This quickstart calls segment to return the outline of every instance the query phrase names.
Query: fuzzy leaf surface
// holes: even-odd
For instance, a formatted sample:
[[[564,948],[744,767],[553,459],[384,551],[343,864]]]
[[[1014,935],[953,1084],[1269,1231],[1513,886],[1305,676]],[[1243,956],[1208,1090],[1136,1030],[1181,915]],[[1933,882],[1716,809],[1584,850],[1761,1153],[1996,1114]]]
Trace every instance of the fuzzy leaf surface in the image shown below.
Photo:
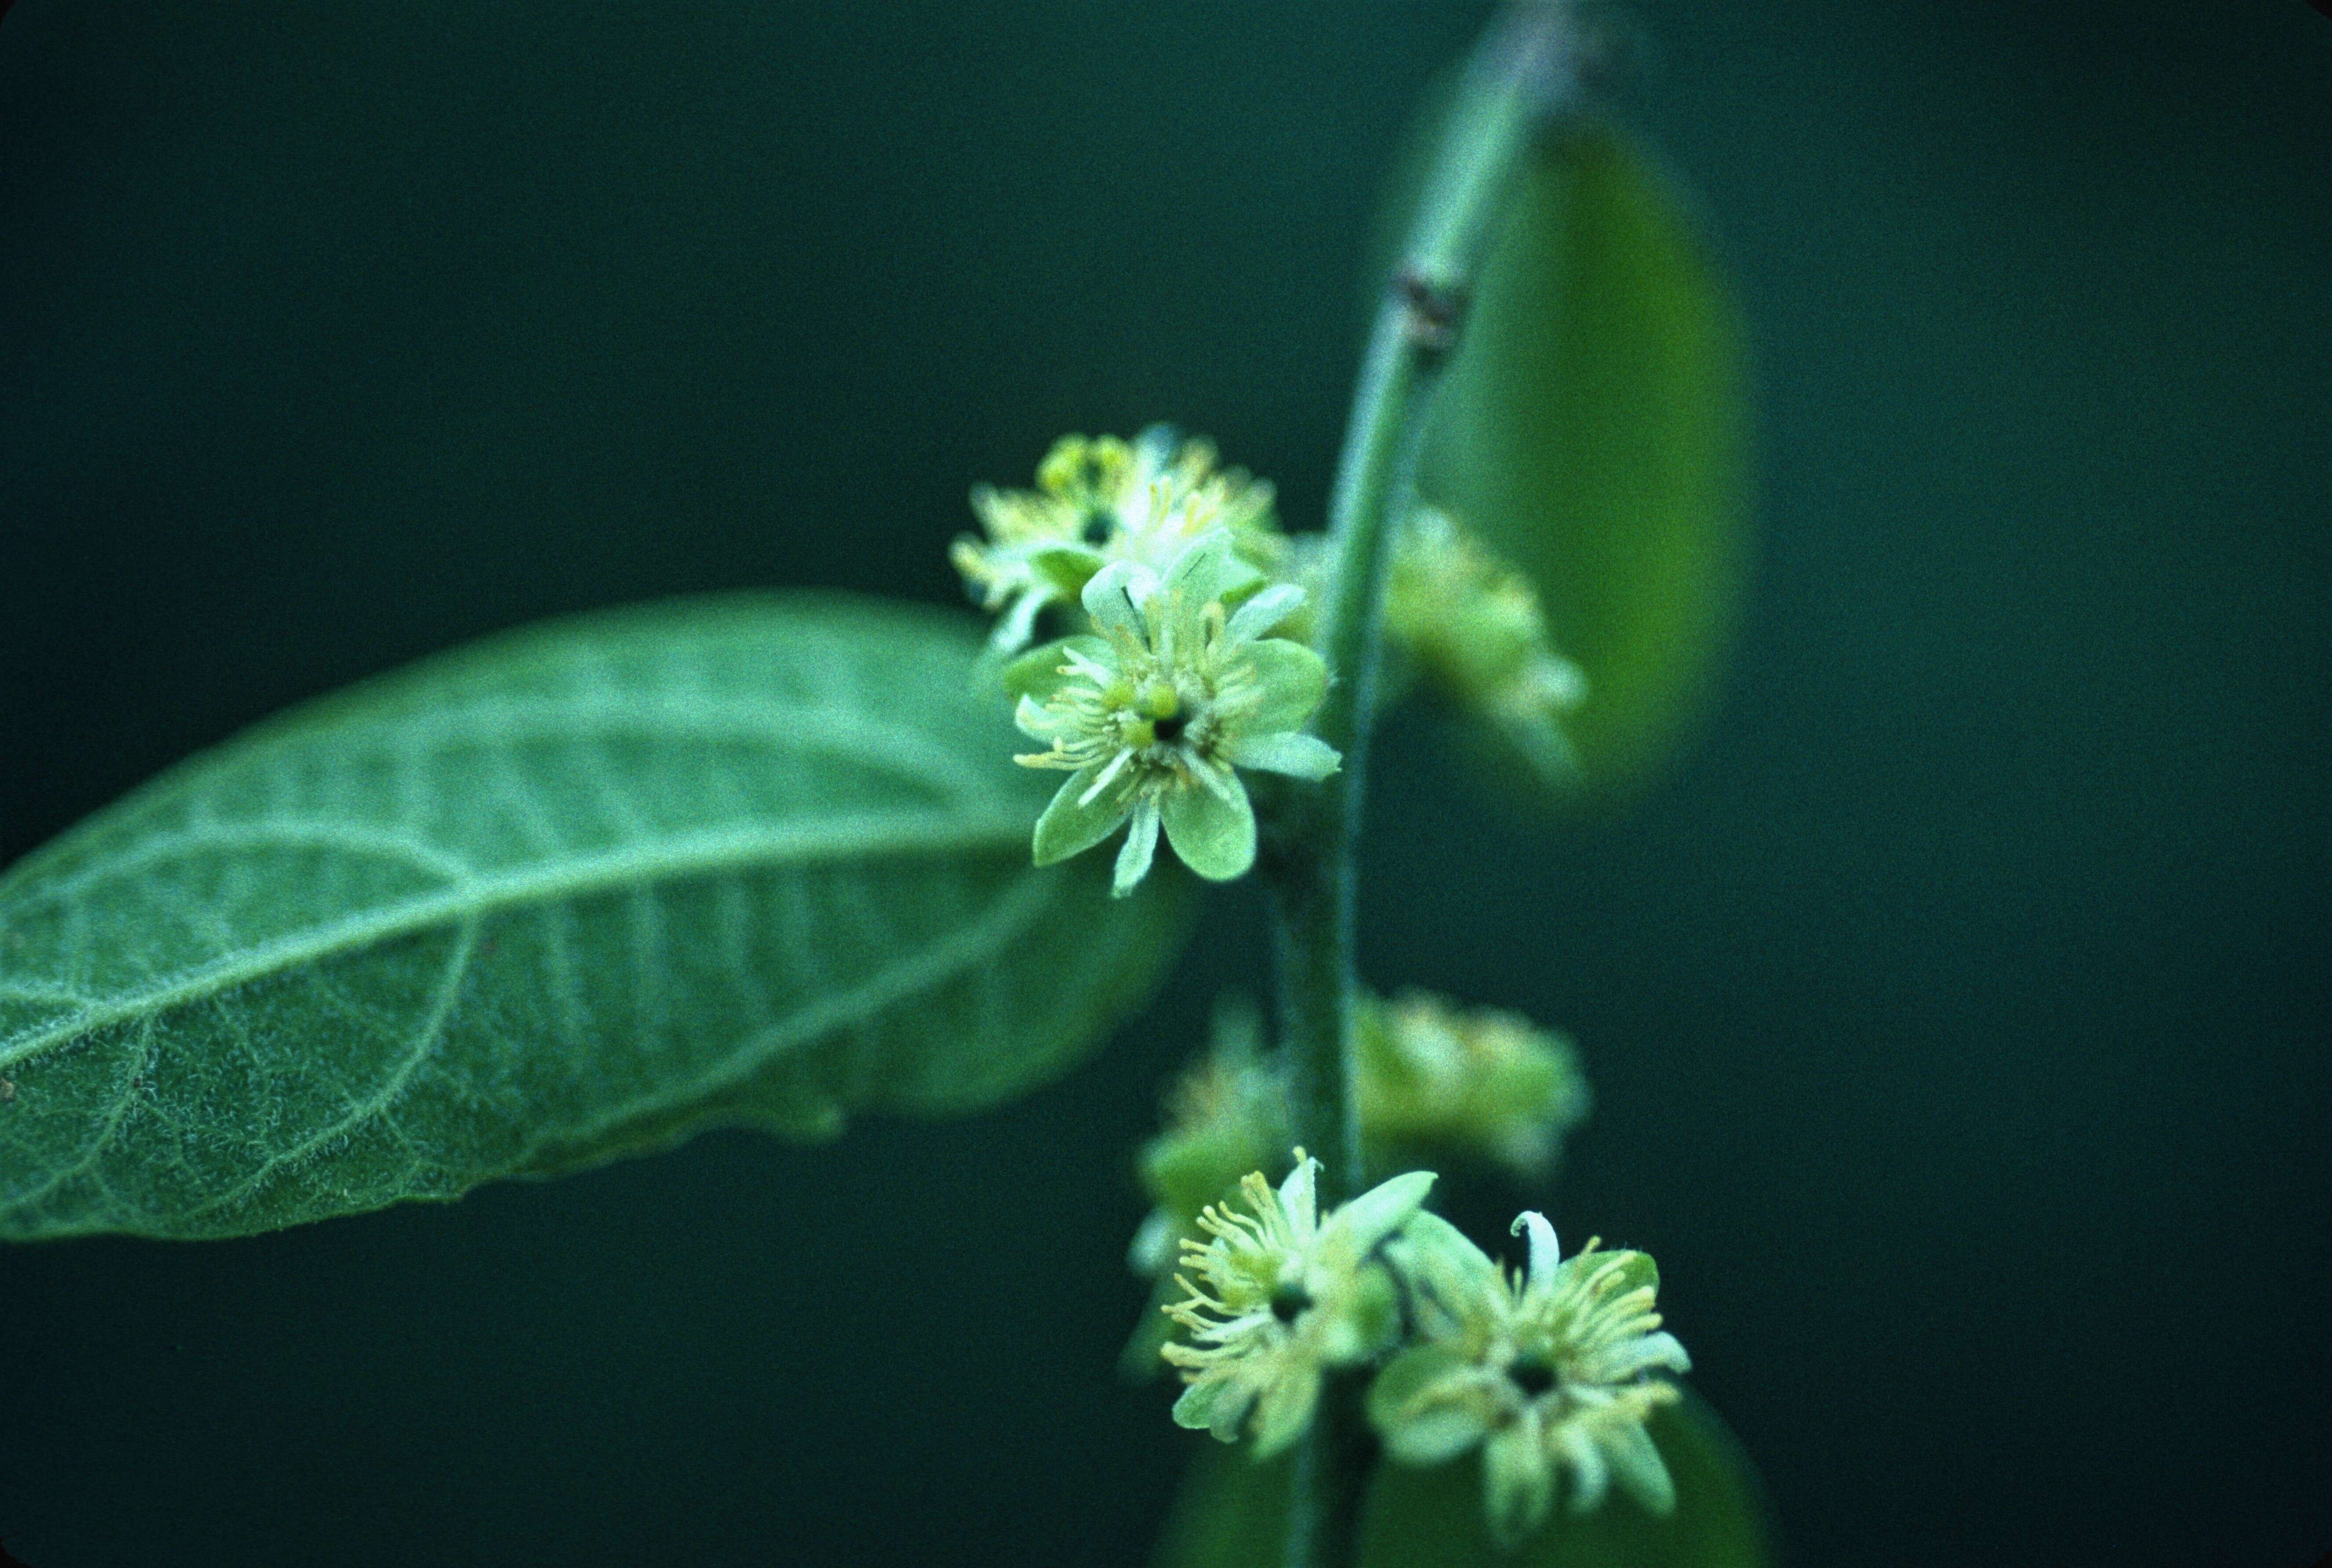
[[[448,1199],[494,1177],[550,1174],[671,1144],[708,1125],[750,1124],[798,1138],[832,1137],[855,1111],[940,1117],[994,1105],[1064,1071],[1142,999],[1180,945],[1188,888],[1170,876],[1126,902],[1108,898],[1106,856],[1041,872],[1030,865],[1029,835],[1048,783],[1010,765],[1010,725],[970,693],[978,636],[961,618],[845,598],[795,596],[683,601],[584,617],[489,640],[288,713],[177,768],[0,875],[0,1239],[112,1232],[185,1238],[238,1236],[415,1199]]]

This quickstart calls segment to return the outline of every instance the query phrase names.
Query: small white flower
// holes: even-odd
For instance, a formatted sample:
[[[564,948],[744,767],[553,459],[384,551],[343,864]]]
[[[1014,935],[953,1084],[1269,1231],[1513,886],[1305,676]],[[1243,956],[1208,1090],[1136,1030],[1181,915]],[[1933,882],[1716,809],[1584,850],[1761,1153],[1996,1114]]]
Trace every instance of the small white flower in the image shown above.
[[[1174,1408],[1174,1420],[1186,1428],[1207,1429],[1227,1443],[1250,1429],[1258,1459],[1283,1450],[1305,1429],[1316,1405],[1325,1369],[1358,1362],[1386,1347],[1399,1331],[1398,1307],[1391,1278],[1374,1255],[1382,1240],[1416,1215],[1435,1177],[1428,1171],[1395,1177],[1321,1218],[1315,1202],[1318,1163],[1297,1150],[1295,1170],[1276,1192],[1257,1171],[1240,1183],[1247,1214],[1209,1206],[1198,1221],[1211,1239],[1182,1241],[1184,1272],[1175,1277],[1186,1298],[1164,1309],[1189,1334],[1190,1343],[1168,1343],[1160,1353],[1180,1369],[1189,1386]]]
[[[1644,1425],[1656,1409],[1680,1397],[1673,1385],[1649,1373],[1688,1371],[1690,1359],[1655,1311],[1658,1271],[1649,1256],[1632,1251],[1598,1252],[1595,1242],[1569,1260],[1561,1259],[1553,1229],[1539,1213],[1524,1213],[1514,1226],[1530,1239],[1527,1268],[1510,1278],[1451,1226],[1420,1212],[1387,1250],[1410,1286],[1417,1324],[1428,1342],[1401,1352],[1377,1379],[1368,1397],[1371,1415],[1393,1458],[1413,1464],[1438,1465],[1481,1444],[1486,1515],[1493,1537],[1509,1545],[1538,1528],[1552,1510],[1558,1476],[1569,1475],[1571,1509],[1582,1514],[1598,1507],[1614,1479],[1649,1511],[1666,1514],[1674,1505],[1673,1482]]]
[[[1186,544],[1161,574],[1130,562],[1113,562],[1093,576],[1080,597],[1098,635],[1071,637],[1022,655],[1004,671],[1006,689],[1018,696],[1016,722],[1048,750],[1016,758],[1024,765],[1071,772],[1035,827],[1034,859],[1042,865],[1075,855],[1132,823],[1115,867],[1114,892],[1123,896],[1148,874],[1161,827],[1180,858],[1202,877],[1223,881],[1244,874],[1254,862],[1257,827],[1238,768],[1260,769],[1317,780],[1336,770],[1339,754],[1300,729],[1324,696],[1329,676],[1320,656],[1297,643],[1266,636],[1302,603],[1302,589],[1285,585],[1255,590],[1258,574],[1237,559],[1229,534],[1219,529]]]

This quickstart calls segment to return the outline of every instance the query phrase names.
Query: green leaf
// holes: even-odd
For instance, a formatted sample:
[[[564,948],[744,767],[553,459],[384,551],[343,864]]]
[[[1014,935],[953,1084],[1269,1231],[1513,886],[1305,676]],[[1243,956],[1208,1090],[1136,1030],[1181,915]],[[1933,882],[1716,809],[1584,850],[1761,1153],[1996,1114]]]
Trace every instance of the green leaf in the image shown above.
[[[588,617],[485,642],[291,713],[185,764],[18,864],[0,886],[0,1238],[111,1231],[186,1238],[244,1234],[414,1199],[448,1199],[496,1176],[549,1174],[674,1143],[711,1124],[751,1124],[798,1137],[831,1137],[852,1111],[945,1115],[993,1105],[1062,1072],[1142,998],[1179,946],[1189,889],[1176,878],[1113,903],[1102,865],[1033,869],[1028,834],[1052,781],[1010,765],[1014,737],[999,712],[967,696],[979,642],[959,617],[846,598],[801,596],[681,602]]]
[[[1484,1521],[1479,1456],[1429,1468],[1381,1463],[1371,1483],[1363,1522],[1360,1568],[1767,1568],[1775,1560],[1762,1491],[1739,1445],[1709,1407],[1687,1391],[1684,1401],[1656,1413],[1649,1429],[1676,1485],[1677,1508],[1665,1518],[1649,1514],[1616,1490],[1595,1514],[1581,1519],[1563,1514],[1511,1552],[1492,1544]],[[1188,1474],[1154,1562],[1155,1568],[1279,1568],[1286,1523],[1290,1462],[1253,1465],[1241,1450],[1214,1450],[1210,1444]]]
[[[1588,697],[1563,722],[1577,751],[1578,770],[1535,768],[1517,749],[1509,760],[1555,789],[1622,787],[1672,748],[1696,708],[1730,631],[1745,561],[1745,376],[1741,327],[1718,269],[1668,181],[1638,148],[1607,127],[1567,129],[1534,153],[1518,184],[1507,225],[1483,273],[1462,340],[1439,394],[1422,463],[1419,490],[1518,564],[1539,590],[1559,649],[1584,669]]]

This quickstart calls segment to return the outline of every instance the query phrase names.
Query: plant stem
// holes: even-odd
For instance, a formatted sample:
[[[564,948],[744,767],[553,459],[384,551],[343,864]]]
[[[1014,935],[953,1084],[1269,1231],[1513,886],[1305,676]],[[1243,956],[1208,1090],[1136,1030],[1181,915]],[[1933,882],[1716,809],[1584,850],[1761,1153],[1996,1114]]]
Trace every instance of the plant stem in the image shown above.
[[[1458,91],[1402,260],[1388,284],[1363,361],[1329,514],[1332,583],[1321,612],[1320,647],[1334,678],[1314,727],[1343,757],[1343,768],[1314,791],[1290,791],[1272,833],[1266,871],[1274,894],[1282,1034],[1289,1066],[1290,1119],[1299,1143],[1323,1161],[1319,1192],[1323,1205],[1349,1199],[1364,1181],[1352,1063],[1354,867],[1393,531],[1409,508],[1431,391],[1460,331],[1472,287],[1535,125],[1575,92],[1574,36],[1569,7],[1558,0],[1516,0],[1478,43]],[[1357,1378],[1332,1378],[1295,1463],[1286,1568],[1346,1568],[1356,1560],[1361,1506],[1373,1448],[1362,1412]]]

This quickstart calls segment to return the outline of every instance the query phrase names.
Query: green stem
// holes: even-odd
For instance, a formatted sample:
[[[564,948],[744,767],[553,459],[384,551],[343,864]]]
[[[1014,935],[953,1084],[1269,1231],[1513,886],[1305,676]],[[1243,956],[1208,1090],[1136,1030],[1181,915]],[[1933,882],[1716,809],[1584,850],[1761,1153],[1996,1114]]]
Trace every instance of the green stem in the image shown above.
[[[1393,530],[1410,505],[1431,393],[1461,329],[1468,297],[1536,123],[1576,90],[1570,8],[1557,0],[1516,0],[1477,44],[1458,92],[1402,260],[1391,279],[1366,350],[1330,510],[1331,587],[1321,610],[1319,647],[1335,678],[1314,727],[1343,758],[1342,770],[1312,792],[1290,791],[1273,827],[1266,872],[1274,896],[1283,1037],[1288,1060],[1291,1122],[1298,1142],[1322,1161],[1322,1203],[1348,1200],[1364,1181],[1351,1055],[1354,986],[1354,867]],[[1357,1559],[1360,1506],[1373,1448],[1362,1413],[1356,1378],[1332,1378],[1296,1461],[1285,1561],[1289,1568],[1346,1568]]]

